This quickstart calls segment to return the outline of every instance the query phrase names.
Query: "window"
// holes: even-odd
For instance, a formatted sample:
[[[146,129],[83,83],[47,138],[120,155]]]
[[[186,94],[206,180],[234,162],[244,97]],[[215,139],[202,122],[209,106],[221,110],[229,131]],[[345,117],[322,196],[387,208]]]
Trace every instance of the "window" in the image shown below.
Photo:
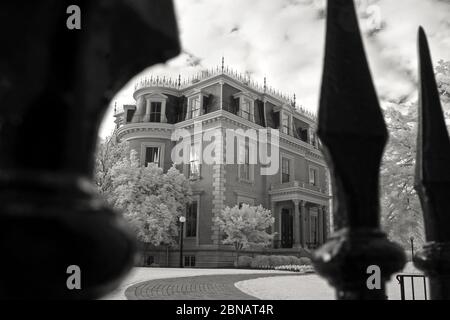
[[[286,183],[290,181],[290,160],[285,158],[282,158],[282,183]]]
[[[190,100],[190,113],[189,118],[192,119],[198,117],[200,114],[200,97],[195,97]]]
[[[184,266],[189,267],[195,267],[195,256],[184,256]]]
[[[314,146],[316,146],[316,138],[315,134],[311,129],[311,144]]]
[[[200,175],[200,144],[193,144],[190,149],[190,154],[189,173],[189,177],[194,178],[198,178]]]
[[[240,108],[240,116],[245,119],[250,121],[251,119],[251,114],[250,101],[247,99],[243,98],[242,100],[242,104]]]
[[[148,166],[149,163],[153,163],[157,165],[158,167],[160,164],[160,148],[158,147],[146,147],[145,160],[145,166]]]
[[[309,183],[314,186],[317,186],[317,169],[313,168],[310,168],[309,171]]]
[[[286,134],[290,134],[291,129],[290,131],[291,126],[290,121],[290,116],[284,113],[282,113],[282,132]]]
[[[161,122],[161,109],[162,103],[160,102],[151,102],[150,111],[150,122]]]
[[[151,266],[154,262],[154,256],[147,256],[146,260],[146,264],[147,266]]]
[[[239,209],[241,209],[244,204],[251,206],[254,206],[254,198],[247,197],[245,196],[237,196],[237,201]]]
[[[250,163],[249,146],[247,145],[240,147],[240,152],[244,152],[243,153],[240,158],[241,159],[243,158],[243,162],[244,163],[240,164],[240,178],[244,180],[250,180]]]
[[[195,201],[188,205],[186,213],[186,232],[185,236],[188,237],[196,237],[197,233],[197,211],[198,205],[197,201]]]
[[[308,140],[308,131],[307,129],[299,128],[298,129],[298,133],[299,137],[302,141],[307,142]]]
[[[134,110],[128,109],[126,112],[126,123],[130,123],[132,120],[134,114]]]

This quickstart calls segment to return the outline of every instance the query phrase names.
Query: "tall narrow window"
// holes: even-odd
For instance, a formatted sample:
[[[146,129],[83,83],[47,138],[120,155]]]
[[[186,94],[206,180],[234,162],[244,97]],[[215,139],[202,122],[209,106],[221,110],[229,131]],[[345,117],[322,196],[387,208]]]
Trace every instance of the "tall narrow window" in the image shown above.
[[[244,98],[242,100],[242,104],[240,107],[240,116],[245,119],[247,120],[251,120],[251,114],[250,101]]]
[[[134,110],[129,109],[127,110],[126,111],[126,123],[130,123],[132,120],[134,114]]]
[[[309,183],[314,186],[318,185],[317,184],[317,169],[313,168],[310,168],[309,171]]]
[[[195,256],[184,256],[184,266],[187,267],[195,267]]]
[[[309,141],[308,140],[308,131],[309,130],[305,129],[300,128],[299,131],[300,139],[305,142]]]
[[[197,117],[200,116],[200,99],[199,97],[195,97],[190,100],[190,118],[192,119]]]
[[[151,102],[150,109],[150,122],[161,122],[161,109],[162,103],[160,102]]]
[[[283,111],[282,116],[282,132],[286,134],[290,134],[291,129],[290,118],[290,117],[287,113],[286,115]]]
[[[240,165],[240,178],[244,180],[250,180],[250,163],[249,146],[247,145],[243,146],[242,145],[240,149],[241,155],[241,159],[243,159],[243,163],[241,164]]]
[[[196,201],[195,201],[188,205],[186,215],[186,237],[196,237],[197,233],[197,211],[198,205]]]
[[[148,166],[149,163],[153,163],[157,165],[158,167],[160,164],[160,151],[159,147],[146,147],[145,160],[145,166]]]
[[[317,138],[315,133],[313,133],[315,132],[311,130],[311,143],[312,145],[317,147]]]
[[[282,158],[282,183],[286,183],[290,181],[290,160],[286,158]]]
[[[190,152],[189,175],[192,178],[198,178],[200,175],[200,144],[199,143],[191,145]]]

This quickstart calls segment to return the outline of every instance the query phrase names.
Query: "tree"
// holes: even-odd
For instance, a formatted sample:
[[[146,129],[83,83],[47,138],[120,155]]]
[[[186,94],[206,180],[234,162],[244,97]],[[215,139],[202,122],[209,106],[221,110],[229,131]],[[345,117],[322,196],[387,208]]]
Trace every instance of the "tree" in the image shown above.
[[[274,221],[271,211],[266,209],[261,206],[250,206],[244,203],[240,209],[239,206],[227,207],[214,219],[214,223],[225,235],[225,239],[221,242],[224,244],[229,244],[233,245],[236,251],[236,258],[235,265],[237,265],[240,250],[253,246],[261,246],[268,245],[274,237],[274,234],[268,234],[267,229],[273,225]]]
[[[402,244],[405,248],[409,248],[410,238],[412,235],[419,246],[424,243],[424,235],[422,211],[418,197],[414,189],[414,176],[417,140],[417,103],[392,102],[387,105],[384,111],[386,121],[390,134],[388,143],[385,151],[381,168],[381,185],[382,223],[390,238]],[[436,78],[446,119],[450,119],[450,63],[440,60],[436,68]]]
[[[119,142],[113,134],[104,139],[100,139],[97,148],[95,160],[95,168],[94,181],[100,193],[108,200],[110,199],[110,194],[112,190],[112,179],[111,170],[114,165],[115,164],[129,156],[130,152],[130,147],[128,142]]]
[[[135,230],[139,240],[157,246],[163,244],[173,245],[178,234],[177,220],[179,216],[183,214],[187,204],[191,202],[191,191],[189,181],[174,167],[170,168],[165,175],[163,169],[154,164],[149,164],[146,168],[140,165],[136,151],[132,150],[129,156],[117,162],[111,169],[112,189],[110,196],[111,201],[116,208],[122,210],[124,216]]]

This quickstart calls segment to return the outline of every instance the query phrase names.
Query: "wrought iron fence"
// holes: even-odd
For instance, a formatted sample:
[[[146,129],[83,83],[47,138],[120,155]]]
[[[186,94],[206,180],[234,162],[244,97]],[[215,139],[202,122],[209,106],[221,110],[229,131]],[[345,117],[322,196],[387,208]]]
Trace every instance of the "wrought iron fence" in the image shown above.
[[[314,252],[313,261],[316,271],[330,282],[335,287],[337,299],[386,299],[385,284],[393,274],[402,270],[406,260],[404,250],[398,245],[388,240],[380,227],[378,181],[381,158],[388,134],[370,73],[360,33],[353,0],[331,0],[327,6],[326,44],[319,112],[318,134],[323,144],[323,153],[330,168],[334,193],[334,207],[333,218],[336,232],[330,236],[328,242]],[[429,277],[431,299],[450,299],[450,206],[446,198],[450,193],[450,142],[443,115],[426,37],[421,27],[418,35],[420,88],[416,170],[416,187],[421,201],[425,223],[426,243],[422,251],[416,253],[413,263]],[[367,271],[372,265],[380,270],[381,286],[375,289],[367,285]]]

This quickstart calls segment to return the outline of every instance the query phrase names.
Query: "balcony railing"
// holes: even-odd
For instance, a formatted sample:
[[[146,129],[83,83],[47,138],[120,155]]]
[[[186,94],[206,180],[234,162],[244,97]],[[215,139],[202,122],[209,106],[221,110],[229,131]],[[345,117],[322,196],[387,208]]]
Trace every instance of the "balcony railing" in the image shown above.
[[[319,186],[297,180],[292,181],[284,183],[272,183],[270,189],[273,190],[277,190],[293,188],[301,188],[305,189],[322,193],[326,193],[327,189]]]

